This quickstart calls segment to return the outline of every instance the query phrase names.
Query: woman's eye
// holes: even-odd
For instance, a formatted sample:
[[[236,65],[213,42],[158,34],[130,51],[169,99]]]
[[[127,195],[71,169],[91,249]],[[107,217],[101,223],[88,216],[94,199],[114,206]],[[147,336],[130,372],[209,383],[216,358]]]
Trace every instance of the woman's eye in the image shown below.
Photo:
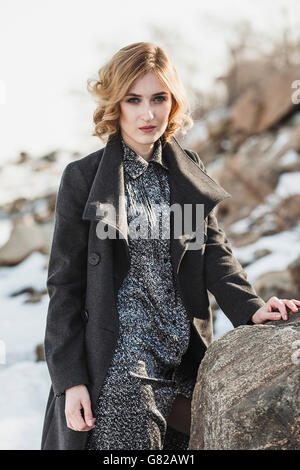
[[[159,102],[165,101],[166,99],[165,97],[161,95],[162,96],[158,96],[154,98],[156,100],[157,98]],[[136,102],[131,100],[138,100],[138,98],[129,98],[127,102],[131,103]]]
[[[158,96],[155,98],[161,98],[161,101],[163,101],[167,99],[165,97],[161,95],[162,96]]]

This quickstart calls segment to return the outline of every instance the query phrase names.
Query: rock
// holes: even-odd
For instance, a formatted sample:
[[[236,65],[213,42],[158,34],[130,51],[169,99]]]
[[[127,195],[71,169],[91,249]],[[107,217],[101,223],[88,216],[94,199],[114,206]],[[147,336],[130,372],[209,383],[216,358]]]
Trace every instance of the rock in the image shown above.
[[[19,157],[17,161],[16,162],[17,165],[22,164],[23,164],[29,161],[31,157],[30,156],[27,152],[21,151],[19,155]]]
[[[24,303],[34,303],[39,302],[41,301],[43,296],[47,294],[47,289],[44,289],[38,290],[32,287],[25,287],[21,289],[13,292],[12,292],[10,296],[13,297],[24,294],[28,294],[28,296],[24,301]]]
[[[287,197],[279,203],[276,211],[278,231],[282,231],[287,230],[297,225],[300,215],[300,194],[296,194]]]
[[[257,116],[259,115],[260,105],[260,98],[258,92],[254,87],[246,90],[235,102],[230,109],[230,115],[231,121],[230,130],[230,134],[235,134],[239,133],[247,135],[255,134],[257,127]]]
[[[272,253],[272,250],[266,248],[262,248],[257,250],[253,252],[253,260],[257,260]]]
[[[290,66],[283,70],[274,72],[267,74],[259,81],[250,86],[238,97],[230,108],[231,125],[230,130],[231,134],[241,133],[245,135],[249,135],[259,133],[265,131],[278,122],[292,110],[294,106],[291,97],[293,91],[291,85],[295,80],[299,79],[300,73],[300,66]]]
[[[40,344],[38,344],[35,349],[36,358],[36,362],[43,361],[47,360],[45,358],[44,344],[42,343]]]
[[[300,214],[300,196],[294,188],[294,195],[287,192],[283,198],[277,194],[278,185],[285,187],[284,178],[293,176],[294,171],[300,164],[300,160],[295,161],[288,169],[282,167],[280,160],[290,149],[293,132],[289,132],[287,127],[271,137],[268,133],[260,136],[250,137],[240,147],[238,152],[223,158],[220,165],[215,165],[209,175],[218,181],[233,196],[228,200],[223,201],[219,206],[218,214],[221,216],[225,229],[238,247],[245,244],[245,237],[250,238],[247,243],[251,243],[262,236],[275,234],[293,227],[297,224]],[[238,233],[231,233],[231,226],[239,220],[249,218],[248,227],[240,237]]]
[[[295,124],[291,130],[291,133],[288,145],[287,145],[283,148],[280,157],[286,151],[292,149],[298,152],[300,152],[300,124],[299,122]]]
[[[299,292],[299,288],[297,289],[293,281],[290,271],[287,269],[283,271],[278,271],[268,272],[263,274],[256,279],[254,285],[255,289],[259,296],[264,299],[268,299],[274,295],[280,298],[296,298]]]
[[[289,320],[269,321],[259,325],[243,325],[230,331],[217,339],[209,346],[200,365],[192,402],[192,418],[189,450],[228,450],[262,450],[266,449],[281,450],[289,449],[300,450],[300,311],[296,313],[289,313]]]
[[[289,264],[288,268],[294,283],[296,286],[299,293],[300,287],[300,257]]]
[[[270,173],[268,165],[261,159],[257,158],[257,154],[252,158],[239,153],[231,157],[225,161],[223,168],[210,175],[220,183],[232,196],[231,200],[221,202],[221,210],[227,209],[227,221],[229,225],[235,222],[241,218],[245,218],[260,204],[262,204],[267,196],[272,193],[273,189],[270,179]],[[268,171],[264,170],[268,166]]]
[[[27,202],[26,198],[20,197],[19,197],[7,205],[7,213],[10,214],[18,213],[25,207]]]
[[[13,228],[9,239],[0,249],[0,266],[14,266],[21,262],[33,252],[38,251],[44,254],[49,254],[51,246],[51,242],[53,234],[53,223],[39,224],[35,224],[32,216],[28,214],[23,219],[16,222]]]
[[[258,58],[252,59],[247,59],[245,58],[233,64],[233,65],[226,75],[218,76],[217,80],[223,82],[227,89],[228,103],[230,105],[244,92],[252,85],[262,80],[266,75],[270,75],[277,72],[276,67],[272,61],[268,61],[264,58],[260,60]]]
[[[230,226],[228,222],[225,231],[226,233],[230,234],[230,238],[234,246],[238,248],[241,247],[254,243],[260,238],[260,234],[257,230],[256,232],[253,230],[245,233],[239,234],[237,234],[230,232]],[[248,263],[244,263],[242,267],[246,267]]]
[[[57,153],[59,152],[55,151],[53,151],[49,153],[41,157],[40,156],[40,160],[44,160],[49,162],[53,162],[57,161]]]
[[[227,134],[229,124],[230,124],[229,114],[229,110],[226,108],[218,108],[212,111],[207,115],[206,122],[208,137],[211,139],[218,139],[223,136]]]

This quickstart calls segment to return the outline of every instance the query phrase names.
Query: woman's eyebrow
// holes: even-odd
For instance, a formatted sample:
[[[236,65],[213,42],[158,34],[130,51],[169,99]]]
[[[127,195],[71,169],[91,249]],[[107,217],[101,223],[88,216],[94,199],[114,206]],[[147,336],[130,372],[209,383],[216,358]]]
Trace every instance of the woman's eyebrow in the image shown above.
[[[151,96],[162,95],[167,95],[168,93],[163,91],[161,92],[155,93]],[[141,97],[142,95],[137,94],[133,93],[129,93],[125,96],[130,96]]]

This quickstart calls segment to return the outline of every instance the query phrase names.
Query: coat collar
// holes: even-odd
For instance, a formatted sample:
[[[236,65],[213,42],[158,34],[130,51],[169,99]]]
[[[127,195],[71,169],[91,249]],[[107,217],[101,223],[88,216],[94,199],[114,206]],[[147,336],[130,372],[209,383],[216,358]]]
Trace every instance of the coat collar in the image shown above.
[[[162,141],[160,137],[155,143],[154,147],[153,152],[149,161],[145,160],[142,156],[139,155],[125,143],[121,138],[123,150],[123,164],[125,172],[129,174],[131,178],[135,179],[143,174],[147,169],[150,161],[155,162],[159,164],[167,170],[168,168],[162,154]]]
[[[106,145],[87,199],[82,216],[83,220],[100,220],[104,224],[108,224],[116,229],[119,237],[126,241],[128,255],[128,228],[125,201],[123,150],[120,131],[110,136]],[[181,205],[188,204],[204,204],[204,219],[220,201],[232,196],[225,189],[203,171],[198,164],[183,150],[176,137],[172,136],[169,142],[162,141],[162,147],[163,157],[168,167],[168,173],[170,188],[170,205],[176,203]],[[178,272],[181,260],[186,248],[186,241],[194,237],[195,232],[183,234],[180,238],[171,239],[171,249],[174,268]],[[112,205],[115,209],[114,219],[110,218],[110,214],[103,212],[103,207],[107,204]]]
[[[179,143],[176,137],[172,136],[170,142],[162,142],[162,150],[169,172],[168,172],[171,189],[171,204],[176,203],[182,204],[193,203],[204,204],[204,218],[221,201],[232,196],[225,189],[203,171],[196,163],[184,150]],[[100,162],[85,205],[82,217],[85,220],[96,220],[100,218],[100,211],[101,204],[113,204],[115,208],[119,210],[119,196],[123,196],[122,201],[125,197],[124,182],[123,151],[120,132],[112,135],[104,148],[103,154]],[[127,221],[124,204],[120,211],[117,210],[117,227],[123,234],[127,233],[126,227]]]

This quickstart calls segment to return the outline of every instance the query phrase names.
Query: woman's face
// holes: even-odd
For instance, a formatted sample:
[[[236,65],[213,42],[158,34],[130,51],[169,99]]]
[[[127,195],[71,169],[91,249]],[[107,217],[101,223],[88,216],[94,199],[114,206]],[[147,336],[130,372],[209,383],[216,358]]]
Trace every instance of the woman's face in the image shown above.
[[[153,72],[149,72],[137,80],[131,88],[126,96],[120,102],[121,113],[120,118],[120,126],[122,135],[125,141],[134,147],[146,150],[153,143],[163,134],[168,124],[168,119],[172,104],[170,91],[157,77]],[[155,126],[151,131],[145,132],[140,128],[146,126]]]

